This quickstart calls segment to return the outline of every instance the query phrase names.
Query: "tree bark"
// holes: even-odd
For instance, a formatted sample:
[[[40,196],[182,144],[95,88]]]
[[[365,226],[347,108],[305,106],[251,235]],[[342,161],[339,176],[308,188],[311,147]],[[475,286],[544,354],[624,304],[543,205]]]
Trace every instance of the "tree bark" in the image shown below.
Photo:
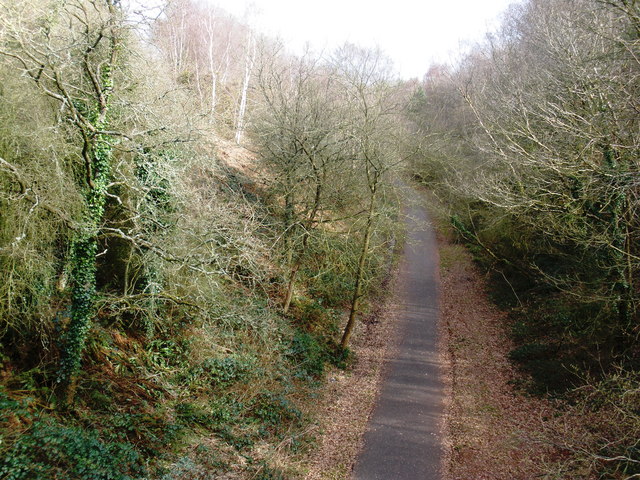
[[[245,73],[237,119],[237,125],[235,139],[236,143],[239,144],[244,133],[244,120],[246,109],[248,90],[256,54],[256,47],[252,32],[249,32],[248,36],[247,53],[245,61]]]
[[[347,347],[353,332],[360,302],[362,294],[362,288],[366,259],[367,259],[373,223],[375,209],[376,195],[377,190],[375,185],[371,193],[370,202],[364,236],[356,274],[356,281],[353,294],[349,317],[341,341],[341,346],[343,349]]]

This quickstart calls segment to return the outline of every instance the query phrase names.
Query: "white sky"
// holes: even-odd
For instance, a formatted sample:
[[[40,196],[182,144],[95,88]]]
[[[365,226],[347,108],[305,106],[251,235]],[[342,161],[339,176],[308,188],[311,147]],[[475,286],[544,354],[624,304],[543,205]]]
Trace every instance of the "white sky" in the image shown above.
[[[263,32],[278,35],[295,51],[299,51],[307,41],[316,49],[331,49],[347,41],[363,46],[378,46],[392,59],[403,78],[423,77],[432,61],[448,61],[464,46],[482,37],[483,33],[496,25],[501,14],[514,0],[314,0],[208,0],[240,18],[248,14],[250,23]]]

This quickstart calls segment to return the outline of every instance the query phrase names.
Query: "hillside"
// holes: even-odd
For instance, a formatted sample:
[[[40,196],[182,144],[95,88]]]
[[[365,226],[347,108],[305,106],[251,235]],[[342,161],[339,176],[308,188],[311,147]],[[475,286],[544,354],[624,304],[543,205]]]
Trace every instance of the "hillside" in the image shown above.
[[[241,20],[204,0],[141,2],[113,0],[13,0],[0,3],[0,478],[11,480],[255,479],[348,478],[380,381],[384,354],[394,352],[393,327],[376,323],[389,291],[389,273],[404,239],[400,186],[411,179],[431,192],[429,204],[441,233],[442,312],[441,347],[449,361],[448,426],[442,437],[450,450],[449,477],[519,478],[629,480],[640,477],[640,209],[640,3],[634,0],[525,0],[504,11],[499,27],[447,65],[434,64],[421,80],[399,80],[391,60],[379,49],[345,43],[335,49],[291,51],[291,46],[257,30],[249,15]],[[349,413],[349,401],[364,406],[357,416]]]
[[[175,2],[155,18],[111,0],[74,0],[66,3],[24,1],[0,6],[0,405],[0,476],[7,479],[292,478],[301,474],[298,460],[313,444],[314,399],[321,393],[326,367],[345,368],[353,357],[343,328],[350,317],[353,325],[368,310],[368,296],[388,271],[396,208],[392,185],[399,154],[393,135],[400,131],[398,110],[388,108],[400,94],[367,51],[347,44],[332,60],[289,56],[280,46],[219,9],[193,2]]]

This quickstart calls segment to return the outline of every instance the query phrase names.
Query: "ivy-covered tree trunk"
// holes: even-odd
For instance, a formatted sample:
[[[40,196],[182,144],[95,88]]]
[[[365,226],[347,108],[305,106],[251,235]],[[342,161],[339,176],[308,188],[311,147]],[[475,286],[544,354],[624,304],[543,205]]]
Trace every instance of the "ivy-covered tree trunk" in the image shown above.
[[[96,291],[96,259],[98,252],[98,236],[104,216],[112,165],[112,137],[107,132],[109,125],[110,102],[114,80],[113,69],[116,64],[118,51],[120,47],[117,27],[118,15],[117,0],[104,0],[104,5],[108,10],[108,22],[98,27],[94,35],[88,29],[85,33],[87,44],[82,60],[83,76],[92,86],[91,96],[76,101],[82,108],[75,107],[76,125],[82,134],[83,142],[82,152],[86,173],[86,183],[83,188],[85,208],[83,217],[71,243],[70,256],[72,290],[69,323],[63,338],[63,345],[58,380],[61,387],[59,396],[64,406],[74,401],[76,381],[87,339],[95,313],[94,306]],[[109,42],[106,58],[94,58],[96,49],[103,43]]]
[[[82,225],[72,241],[70,254],[72,289],[72,301],[70,311],[70,322],[64,336],[64,343],[58,380],[62,384],[65,403],[72,403],[75,391],[75,378],[80,368],[81,360],[94,312],[94,302],[96,291],[96,256],[98,252],[98,243],[97,238],[104,213],[111,167],[112,148],[106,135],[98,134],[91,148],[92,177],[84,193],[86,211]],[[107,104],[101,114],[101,121],[96,122],[96,130],[103,130],[106,126]],[[103,82],[108,83],[112,77],[106,71],[103,75]]]
[[[610,272],[613,298],[613,308],[618,317],[620,332],[630,332],[634,306],[633,291],[633,269],[630,260],[633,256],[631,249],[631,239],[628,231],[634,220],[629,215],[630,209],[628,203],[627,193],[629,189],[627,178],[631,177],[629,170],[620,159],[618,153],[608,142],[603,148],[603,157],[605,161],[606,175],[610,178],[612,191],[607,200],[608,220],[607,229],[610,233],[609,259],[611,274]]]
[[[42,93],[58,104],[55,111],[59,121],[66,121],[78,139],[79,160],[85,175],[78,181],[83,201],[83,211],[80,217],[67,222],[72,231],[69,253],[71,292],[70,318],[61,340],[61,359],[57,378],[61,403],[67,404],[73,401],[75,383],[93,317],[96,288],[96,257],[98,253],[98,236],[103,220],[111,173],[113,134],[109,132],[110,105],[118,54],[122,47],[123,18],[119,0],[72,0],[61,2],[53,1],[41,3],[31,14],[35,15],[31,22],[3,23],[0,54],[13,62],[26,78],[30,78]],[[25,4],[16,3],[14,9],[9,1],[5,7],[19,18],[25,13]],[[72,159],[75,148],[70,142],[68,156]],[[73,142],[73,135],[68,135],[68,141]]]

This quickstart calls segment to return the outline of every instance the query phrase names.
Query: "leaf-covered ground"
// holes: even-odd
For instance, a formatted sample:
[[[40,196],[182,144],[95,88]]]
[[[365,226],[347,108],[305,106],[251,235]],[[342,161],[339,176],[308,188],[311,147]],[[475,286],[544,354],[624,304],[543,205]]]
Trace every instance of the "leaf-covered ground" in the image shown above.
[[[487,293],[486,280],[473,264],[470,255],[465,248],[440,235],[441,266],[441,351],[446,365],[447,399],[444,439],[446,448],[445,480],[501,480],[532,479],[541,474],[540,465],[554,452],[532,439],[541,427],[541,420],[552,413],[552,407],[544,400],[524,396],[513,390],[512,383],[519,375],[506,357],[513,347],[505,331],[505,314],[492,304]]]
[[[317,414],[318,424],[317,447],[311,452],[307,462],[307,472],[304,480],[343,480],[349,478],[362,443],[368,420],[373,408],[380,388],[385,360],[393,355],[397,340],[394,317],[395,296],[392,294],[385,298],[381,299],[371,314],[358,323],[353,339],[352,350],[358,353],[352,367],[348,371],[334,370],[329,373],[327,386]],[[395,274],[390,277],[388,292],[395,292]]]

